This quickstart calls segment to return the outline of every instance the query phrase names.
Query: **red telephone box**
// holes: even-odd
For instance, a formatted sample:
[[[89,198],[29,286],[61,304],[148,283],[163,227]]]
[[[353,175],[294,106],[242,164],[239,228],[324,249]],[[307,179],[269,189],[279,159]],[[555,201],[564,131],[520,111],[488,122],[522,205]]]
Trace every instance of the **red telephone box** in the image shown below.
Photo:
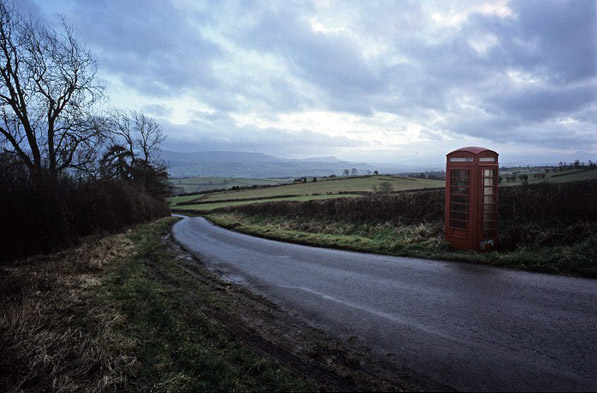
[[[498,164],[498,154],[491,150],[479,147],[466,147],[447,153],[446,178],[445,226],[445,236],[447,241],[457,248],[475,250],[486,250],[495,247],[498,241],[497,232]]]

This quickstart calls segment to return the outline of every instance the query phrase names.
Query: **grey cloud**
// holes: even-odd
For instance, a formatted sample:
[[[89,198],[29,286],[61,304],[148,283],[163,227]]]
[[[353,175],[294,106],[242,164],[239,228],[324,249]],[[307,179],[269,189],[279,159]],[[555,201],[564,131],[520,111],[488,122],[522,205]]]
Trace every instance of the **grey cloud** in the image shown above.
[[[202,13],[187,14],[187,10],[168,2],[125,1],[97,1],[95,2],[80,2],[73,12],[67,17],[67,22],[72,24],[85,41],[101,55],[101,66],[111,72],[121,76],[124,80],[146,94],[157,95],[172,95],[179,94],[180,89],[205,87],[212,88],[217,84],[217,80],[213,78],[211,70],[212,61],[221,55],[220,47],[204,38],[196,27],[212,23],[209,15]]]
[[[572,114],[590,104],[597,102],[597,92],[593,86],[587,85],[585,86],[579,86],[560,88],[530,88],[521,91],[517,90],[496,95],[489,95],[486,100],[488,104],[498,106],[499,115],[507,117],[517,118],[527,121],[539,121],[548,119],[568,113]]]
[[[171,109],[165,106],[161,105],[154,104],[152,105],[147,105],[143,107],[143,111],[146,112],[150,116],[161,117],[165,117],[169,116],[172,112]]]
[[[429,35],[428,20],[417,2],[344,2],[338,4],[338,17],[346,18],[346,26],[356,34],[384,46],[381,55],[365,57],[355,38],[346,34],[323,34],[312,30],[308,19],[317,14],[309,3],[213,2],[199,11],[183,10],[181,3],[135,1],[119,2],[105,1],[79,1],[67,18],[100,59],[100,65],[142,93],[157,96],[177,95],[183,89],[217,110],[214,114],[198,113],[187,127],[172,126],[169,141],[193,141],[198,144],[226,150],[226,143],[237,148],[291,152],[352,146],[354,139],[325,137],[325,130],[312,130],[301,133],[236,126],[229,113],[258,113],[260,118],[275,118],[281,113],[310,109],[348,112],[368,116],[375,112],[392,112],[423,126],[431,124],[431,111],[447,119],[424,132],[430,137],[441,134],[534,144],[538,146],[594,146],[597,93],[596,1],[514,1],[509,3],[515,16],[506,18],[473,13],[458,29],[446,28]],[[273,57],[280,63],[270,69],[249,69],[234,48],[253,55]],[[511,68],[541,79],[539,84],[516,84],[508,80],[507,73]],[[489,34],[496,36],[498,42],[484,53],[477,52],[469,43],[469,39],[482,38]],[[457,105],[464,98],[472,102],[483,116],[475,116]],[[206,26],[230,44],[222,46],[211,41]],[[578,123],[560,124],[556,119],[570,116]],[[213,66],[217,64],[231,70],[231,76]],[[160,117],[160,108],[147,108]]]
[[[537,39],[540,46],[540,52],[537,57],[537,66],[549,66],[553,78],[564,83],[596,76],[597,65],[597,47],[595,43],[597,39],[597,7],[595,2],[585,0],[575,1],[549,2],[533,0],[516,2],[512,4],[518,16],[521,35]]]
[[[307,19],[287,10],[276,13],[268,13],[264,15],[255,28],[242,38],[243,42],[260,50],[273,53],[281,56],[288,61],[291,69],[299,77],[326,91],[332,97],[344,96],[349,101],[360,96],[382,91],[384,87],[384,83],[376,73],[376,67],[366,61],[354,42],[339,36],[324,34],[312,31]],[[366,108],[362,104],[353,108],[354,111],[370,113],[370,109]]]

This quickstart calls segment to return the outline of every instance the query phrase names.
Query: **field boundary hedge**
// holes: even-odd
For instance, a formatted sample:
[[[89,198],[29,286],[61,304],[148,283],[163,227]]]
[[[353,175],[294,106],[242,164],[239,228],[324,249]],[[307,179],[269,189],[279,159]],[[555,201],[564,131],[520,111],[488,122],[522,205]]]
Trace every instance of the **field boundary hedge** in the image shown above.
[[[333,217],[339,219],[354,221],[381,221],[396,220],[406,223],[425,222],[443,220],[445,205],[445,189],[440,189],[427,190],[405,191],[394,194],[382,194],[368,195],[357,198],[342,198],[301,202],[297,201],[279,201],[220,208],[215,211],[228,212],[239,212],[256,215],[277,216],[284,215],[297,217],[301,216],[315,218]],[[597,221],[597,180],[564,183],[542,183],[500,188],[498,202],[499,216],[500,220],[556,220],[564,222],[583,220]]]

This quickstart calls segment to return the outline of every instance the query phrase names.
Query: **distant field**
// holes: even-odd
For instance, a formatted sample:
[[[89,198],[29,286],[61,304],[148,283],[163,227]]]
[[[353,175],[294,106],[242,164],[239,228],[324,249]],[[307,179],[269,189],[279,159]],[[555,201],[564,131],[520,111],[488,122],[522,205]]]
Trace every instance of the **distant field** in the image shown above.
[[[322,179],[315,182],[298,183],[265,188],[220,192],[191,196],[171,197],[168,202],[175,209],[205,211],[226,206],[233,206],[250,203],[278,201],[301,201],[317,199],[325,199],[343,197],[354,197],[361,193],[372,193],[376,190],[381,191],[384,185],[394,191],[401,191],[444,187],[444,181],[387,176],[369,176],[367,177],[357,177]],[[196,200],[196,204],[179,205]]]
[[[518,176],[518,175],[523,174],[528,175],[528,183],[531,184],[546,182],[551,183],[562,183],[589,180],[597,180],[597,169],[576,169],[561,171],[551,171],[546,174],[545,178],[535,178],[534,175],[544,173],[544,170],[537,168],[516,168],[516,170],[512,169],[501,171],[500,174],[503,178],[501,186],[509,186],[522,184],[522,180]],[[505,177],[512,175],[513,171],[518,173],[516,182],[508,182]]]
[[[574,170],[569,173],[564,172],[560,172],[551,174],[550,178],[550,182],[567,182],[589,180],[597,180],[597,169],[592,169],[590,170]],[[558,176],[558,174],[562,174],[564,176]]]
[[[190,205],[181,205],[173,207],[175,210],[186,211],[209,212],[209,211],[224,207],[233,207],[251,204],[254,203],[277,202],[286,201],[300,201],[300,202],[312,200],[320,200],[338,198],[351,198],[361,196],[358,194],[337,194],[335,195],[300,196],[294,197],[286,197],[240,201],[226,201],[211,203],[201,203]]]
[[[291,182],[290,178],[270,179],[231,178],[227,177],[191,177],[187,178],[176,178],[170,180],[170,184],[174,187],[181,188],[183,193],[195,193],[220,189],[230,189],[233,187],[250,187],[254,185],[276,185],[285,184]]]
[[[394,191],[400,191],[418,189],[443,187],[445,183],[441,181],[388,176],[371,176],[367,177],[354,177],[319,180],[316,182],[299,183],[269,188],[222,192],[210,194],[202,201],[221,201],[243,199],[252,199],[268,197],[273,198],[289,195],[303,196],[322,195],[357,192],[374,192],[375,189],[379,190],[382,183],[389,183]]]

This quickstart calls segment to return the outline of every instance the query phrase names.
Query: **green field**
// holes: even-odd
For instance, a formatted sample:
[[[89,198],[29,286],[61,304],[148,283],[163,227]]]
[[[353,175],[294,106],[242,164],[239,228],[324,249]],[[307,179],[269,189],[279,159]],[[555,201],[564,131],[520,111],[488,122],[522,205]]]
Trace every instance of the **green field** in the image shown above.
[[[444,239],[445,192],[441,189],[424,191],[365,196],[313,203],[248,204],[228,209],[200,213],[216,224],[253,235],[310,245],[389,255],[463,261],[560,274],[573,274],[593,277],[597,275],[597,259],[594,251],[597,246],[597,207],[595,196],[597,192],[597,180],[577,182],[533,184],[515,187],[503,187],[500,192],[498,215],[499,219],[498,249],[482,253],[454,250]]]
[[[208,210],[214,209],[215,202],[221,203],[218,207],[236,204],[245,200],[250,203],[277,200],[298,200],[302,201],[314,199],[321,199],[358,196],[359,193],[373,193],[382,190],[384,182],[391,191],[401,191],[431,188],[439,188],[444,187],[445,182],[436,180],[417,179],[394,176],[369,176],[365,177],[357,177],[322,179],[315,182],[297,183],[273,187],[251,189],[210,193],[201,195],[173,197],[168,200],[173,209]],[[198,204],[186,205],[179,205],[196,200]]]
[[[302,202],[312,200],[318,200],[338,198],[356,197],[360,194],[337,194],[333,195],[321,195],[303,196],[289,197],[269,198],[256,200],[234,201],[227,201],[204,203],[200,203],[189,205],[182,205],[172,208],[176,211],[181,212],[209,212],[209,211],[224,207],[240,206],[255,203],[290,201],[297,201]]]
[[[500,175],[503,179],[500,185],[505,186],[520,185],[524,182],[518,177],[522,174],[526,174],[528,177],[528,183],[531,184],[546,182],[551,183],[562,183],[589,180],[597,180],[597,169],[569,169],[562,171],[556,171],[555,168],[550,168],[549,173],[545,173],[544,169],[530,167],[532,168],[510,168],[500,171]],[[514,182],[507,181],[507,177],[512,175],[513,173],[517,173],[517,178]],[[545,174],[545,178],[538,178],[534,176],[537,175]]]
[[[251,187],[255,185],[272,186],[289,183],[293,180],[289,178],[271,179],[230,178],[228,177],[190,177],[186,178],[178,178],[170,179],[171,186],[176,188],[179,192],[186,193],[196,193],[222,189],[230,189],[233,187]]]

